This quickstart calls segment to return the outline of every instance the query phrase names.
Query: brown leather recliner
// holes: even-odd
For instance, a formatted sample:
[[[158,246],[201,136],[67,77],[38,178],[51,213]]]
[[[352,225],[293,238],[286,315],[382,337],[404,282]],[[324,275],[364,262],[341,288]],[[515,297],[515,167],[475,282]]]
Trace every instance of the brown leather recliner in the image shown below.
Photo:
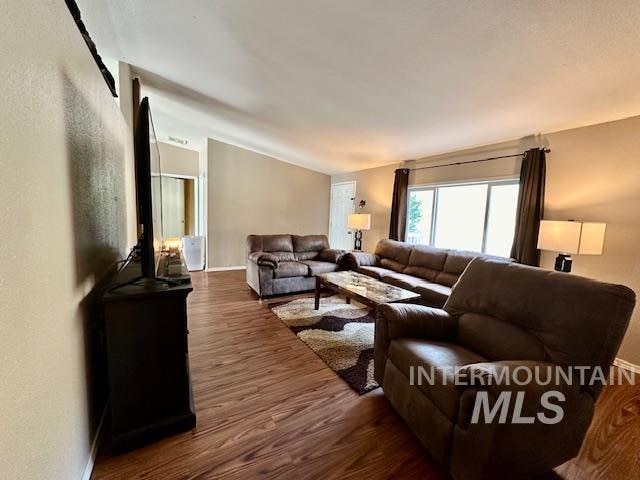
[[[620,345],[635,305],[635,293],[626,287],[604,283],[578,276],[476,257],[460,277],[443,309],[415,305],[389,304],[379,307],[375,331],[375,377],[389,400],[423,444],[438,461],[447,466],[454,479],[528,478],[548,471],[577,455],[592,418],[595,402],[602,387],[601,382],[590,384],[592,370],[588,370],[583,381],[576,377],[569,381],[560,376],[548,385],[532,382],[522,385],[500,381],[500,375],[507,368],[510,377],[525,381],[527,376],[512,375],[516,368],[551,367],[600,367],[607,373]],[[533,416],[534,424],[513,423],[512,404],[505,424],[479,417],[476,423],[470,422],[480,391],[492,408],[503,391],[524,392],[522,416]],[[566,400],[552,402],[563,407],[564,416],[559,423],[546,424],[534,417],[541,411],[542,396],[548,391],[560,391]],[[416,367],[436,372],[431,382],[417,382]],[[453,372],[442,367],[456,367],[460,381],[455,385]],[[477,380],[473,386],[466,384],[475,375]]]

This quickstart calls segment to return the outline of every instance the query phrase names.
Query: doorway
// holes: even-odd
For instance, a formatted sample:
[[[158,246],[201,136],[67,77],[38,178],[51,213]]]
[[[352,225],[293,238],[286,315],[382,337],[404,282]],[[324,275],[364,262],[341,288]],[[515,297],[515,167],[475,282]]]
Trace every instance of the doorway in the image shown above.
[[[332,184],[330,198],[330,213],[329,240],[331,248],[349,250],[353,248],[353,232],[347,228],[348,215],[353,213],[355,208],[356,185],[355,181]]]
[[[197,188],[195,179],[191,178],[162,175],[162,214],[163,236],[165,239],[170,238],[179,238],[189,235],[195,235],[197,230],[196,211],[197,202],[196,199],[196,192]]]

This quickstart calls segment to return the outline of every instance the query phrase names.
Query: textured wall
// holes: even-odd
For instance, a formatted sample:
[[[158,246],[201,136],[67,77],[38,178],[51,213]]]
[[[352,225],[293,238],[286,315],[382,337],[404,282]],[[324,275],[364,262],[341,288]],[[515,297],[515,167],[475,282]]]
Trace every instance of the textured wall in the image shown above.
[[[115,259],[122,257],[135,240],[135,213],[133,208],[132,147],[129,130],[63,1],[28,1],[4,3],[0,20],[0,55],[3,64],[0,125],[0,213],[2,224],[0,234],[0,407],[2,418],[0,430],[0,477],[10,479],[80,479],[89,459],[91,444],[105,400],[94,333],[98,299],[95,288]]]
[[[208,267],[242,266],[246,264],[245,241],[248,234],[292,233],[297,234],[328,234],[330,176],[287,163],[237,147],[209,139],[208,146]]]

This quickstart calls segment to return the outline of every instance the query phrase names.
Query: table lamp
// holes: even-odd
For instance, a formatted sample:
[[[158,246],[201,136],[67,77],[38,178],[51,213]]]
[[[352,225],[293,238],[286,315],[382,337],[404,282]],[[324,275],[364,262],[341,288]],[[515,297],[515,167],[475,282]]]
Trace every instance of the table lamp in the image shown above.
[[[572,261],[571,254],[590,255],[598,255],[602,254],[606,224],[602,223],[586,222],[541,220],[537,248],[541,250],[545,250],[558,252],[554,267],[556,271],[571,273]]]
[[[355,239],[354,244],[354,250],[361,250],[362,248],[361,244],[362,234],[362,230],[370,230],[371,226],[371,214],[348,214],[348,228],[354,231],[354,235]]]

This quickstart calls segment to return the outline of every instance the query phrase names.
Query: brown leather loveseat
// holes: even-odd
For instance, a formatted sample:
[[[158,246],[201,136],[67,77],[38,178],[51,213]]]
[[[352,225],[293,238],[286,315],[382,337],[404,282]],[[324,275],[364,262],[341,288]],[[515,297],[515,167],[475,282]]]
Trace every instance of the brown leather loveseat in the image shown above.
[[[388,399],[428,450],[457,480],[528,478],[548,471],[577,455],[593,415],[594,406],[602,387],[600,379],[592,383],[595,366],[608,374],[629,322],[635,303],[635,293],[624,286],[603,283],[574,275],[476,257],[469,265],[453,289],[443,309],[403,304],[385,304],[379,308],[375,329],[375,377]],[[521,416],[534,418],[534,423],[515,423],[513,413],[516,407],[512,396],[505,423],[479,416],[472,422],[476,402],[484,395],[491,409],[507,391],[524,393]],[[562,407],[563,417],[558,423],[543,423],[537,415],[549,411],[541,408],[548,392],[560,392],[566,400],[552,402]],[[574,370],[568,381],[562,376],[544,374],[557,366],[587,368],[583,381]],[[435,371],[431,382],[418,380],[417,367]],[[535,373],[536,366],[541,371],[540,382],[527,382],[527,371]],[[506,371],[508,378],[519,379],[521,385],[499,379]],[[456,384],[452,368],[463,380]],[[470,385],[468,379],[481,379]]]
[[[328,240],[325,235],[308,235],[304,236],[285,234],[275,235],[248,235],[246,242],[247,249],[246,272],[246,278],[249,285],[260,297],[312,290],[315,286],[315,275],[334,271],[338,268],[337,264],[344,252],[340,250],[330,249]]]

